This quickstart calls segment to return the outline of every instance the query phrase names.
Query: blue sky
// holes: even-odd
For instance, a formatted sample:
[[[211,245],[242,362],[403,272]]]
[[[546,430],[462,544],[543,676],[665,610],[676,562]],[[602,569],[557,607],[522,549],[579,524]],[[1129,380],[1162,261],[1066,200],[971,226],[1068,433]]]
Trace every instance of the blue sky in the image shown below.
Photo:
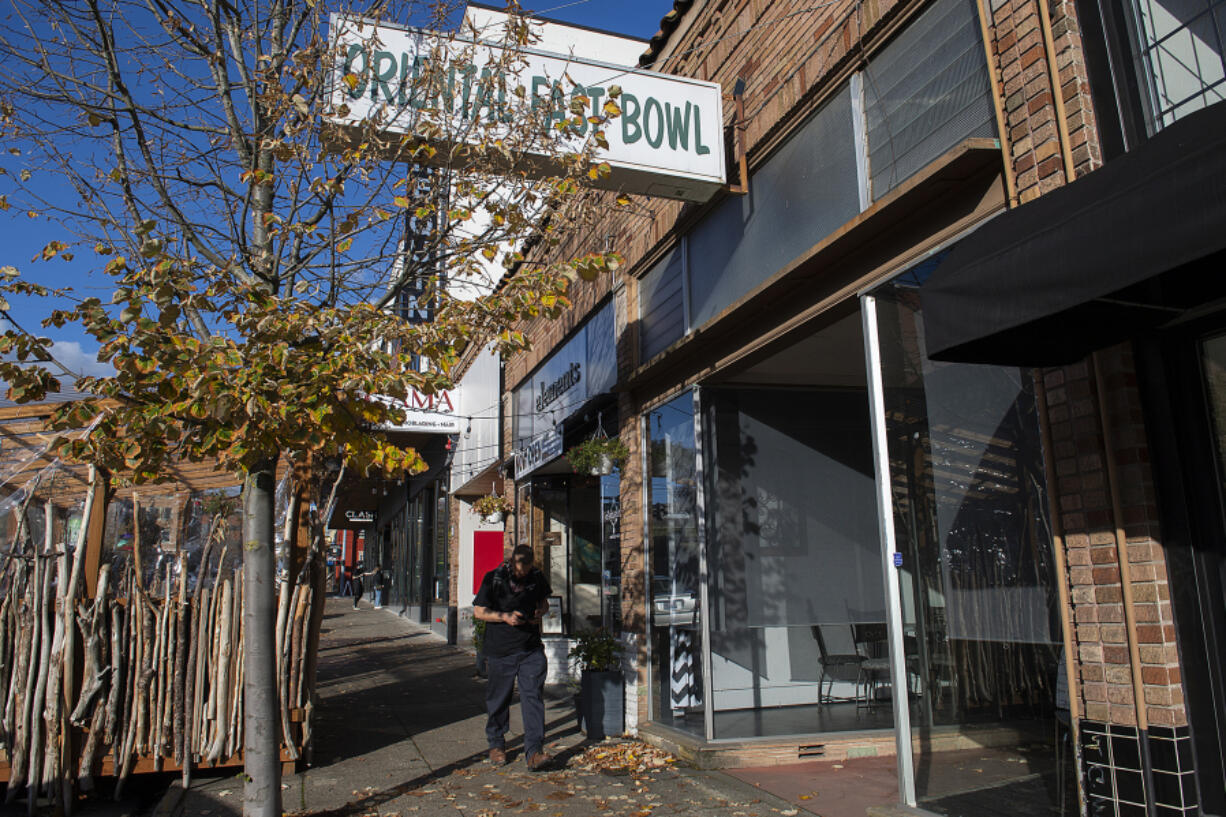
[[[73,247],[74,257],[69,262],[60,257],[45,261],[32,261],[50,241],[70,238],[63,228],[42,218],[30,218],[25,207],[13,200],[11,209],[0,213],[0,227],[4,236],[0,257],[0,266],[15,265],[25,279],[36,281],[50,287],[72,287],[78,297],[95,296],[108,298],[111,279],[99,271],[105,261],[86,247]],[[645,39],[656,33],[662,17],[672,9],[672,0],[546,0],[537,4],[525,4],[525,9],[545,17]],[[12,317],[27,331],[49,337],[56,342],[55,357],[75,372],[96,373],[102,371],[95,361],[96,343],[72,324],[58,330],[41,328],[41,321],[50,309],[70,307],[71,301],[63,300],[10,298]],[[0,160],[0,166],[8,173],[18,173],[24,165],[25,158],[6,154]],[[58,199],[61,194],[53,178],[49,177],[40,185],[45,196]],[[10,192],[0,175],[0,194]],[[486,5],[499,5],[498,0],[483,0]]]

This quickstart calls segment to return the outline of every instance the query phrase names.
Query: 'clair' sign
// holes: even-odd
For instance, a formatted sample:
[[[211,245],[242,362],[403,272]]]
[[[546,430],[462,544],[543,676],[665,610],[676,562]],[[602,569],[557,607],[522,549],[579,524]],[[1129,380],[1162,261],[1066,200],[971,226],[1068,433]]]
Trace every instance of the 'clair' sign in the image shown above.
[[[580,97],[589,99],[584,114],[599,117],[613,85],[621,87],[620,115],[604,127],[609,148],[598,151],[598,158],[612,166],[613,174],[599,183],[604,187],[642,194],[705,201],[725,183],[721,90],[715,83],[610,65],[581,57],[567,57],[526,48],[517,55],[515,76],[494,76],[503,50],[498,44],[450,40],[432,32],[397,27],[360,18],[331,15],[330,38],[338,56],[330,99],[336,125],[354,125],[376,115],[387,132],[410,132],[422,109],[442,112],[452,134],[472,133],[471,123],[509,121],[513,105],[531,105],[545,128],[584,107]],[[431,60],[447,62],[432,74]],[[523,101],[515,92],[523,88]]]

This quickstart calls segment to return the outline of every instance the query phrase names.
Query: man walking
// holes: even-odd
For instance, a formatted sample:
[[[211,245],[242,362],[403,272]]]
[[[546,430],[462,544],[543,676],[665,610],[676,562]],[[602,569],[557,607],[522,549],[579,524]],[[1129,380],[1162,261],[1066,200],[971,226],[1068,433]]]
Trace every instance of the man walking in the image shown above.
[[[484,640],[488,677],[486,700],[488,716],[486,729],[490,762],[499,765],[506,763],[505,734],[509,727],[509,710],[515,683],[518,678],[524,733],[525,758],[529,769],[534,771],[547,767],[554,759],[544,751],[544,716],[543,687],[548,668],[540,635],[540,619],[547,608],[551,589],[545,575],[533,565],[533,551],[528,545],[518,545],[513,550],[511,558],[485,575],[474,601],[474,617],[487,623]]]

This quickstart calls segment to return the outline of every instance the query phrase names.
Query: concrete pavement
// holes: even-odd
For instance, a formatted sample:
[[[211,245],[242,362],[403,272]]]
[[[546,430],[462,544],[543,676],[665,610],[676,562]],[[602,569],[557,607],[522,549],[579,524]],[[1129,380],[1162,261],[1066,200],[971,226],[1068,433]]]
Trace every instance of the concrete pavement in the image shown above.
[[[681,769],[644,747],[615,742],[592,746],[578,730],[570,700],[547,701],[547,744],[560,761],[556,770],[531,774],[523,764],[518,704],[513,707],[508,749],[513,762],[498,769],[485,763],[483,682],[475,677],[473,656],[387,610],[352,609],[349,599],[328,600],[320,650],[315,749],[312,765],[283,781],[284,811],[326,817],[436,817],[494,817],[534,813],[546,817],[713,815],[717,817],[768,817],[797,815],[797,806],[725,774]],[[159,812],[165,817],[229,817],[241,815],[242,782],[238,777],[199,778],[186,793],[173,786]],[[635,763],[603,768],[630,755]]]

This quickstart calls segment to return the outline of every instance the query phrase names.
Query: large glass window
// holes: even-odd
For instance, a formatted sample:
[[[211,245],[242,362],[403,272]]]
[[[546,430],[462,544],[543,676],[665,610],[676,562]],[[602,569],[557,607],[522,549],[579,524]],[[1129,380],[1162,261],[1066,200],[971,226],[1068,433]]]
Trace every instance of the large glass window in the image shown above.
[[[1223,57],[1223,44],[1226,39],[1226,0],[1134,0],[1132,4],[1134,36],[1137,52],[1138,72],[1144,85],[1151,131],[1157,131],[1185,115],[1226,99],[1226,64]]]
[[[1056,579],[1046,503],[1044,463],[1030,371],[1004,367],[935,363],[927,359],[917,287],[935,260],[875,293],[882,362],[881,374],[897,552],[901,554],[900,587],[907,671],[918,691],[911,711],[917,797],[926,809],[960,817],[1076,813],[1078,803],[1072,766],[1067,693],[1058,694],[1064,669]],[[977,748],[961,748],[969,736]]]
[[[621,585],[622,569],[620,479],[620,474],[600,476],[601,516],[601,529],[603,560],[602,575],[602,622],[604,627],[615,635],[620,635],[622,630]]]
[[[570,566],[571,632],[599,629],[602,624],[602,543],[600,519],[600,478],[586,475],[569,476],[570,534],[569,548]]]
[[[695,425],[693,396],[687,393],[647,414],[647,437],[650,478],[648,482],[651,648],[652,657],[650,702],[653,721],[701,735],[705,734],[702,664],[702,636],[699,597],[700,576]]]
[[[739,738],[893,727],[887,668],[886,620],[867,395],[864,389],[752,389],[704,389],[702,393],[706,447],[712,458],[706,473],[710,511],[708,569],[712,699],[715,738]]]
[[[863,73],[841,87],[753,173],[747,196],[730,196],[717,204],[672,251],[645,273],[640,283],[640,339],[642,360],[647,361],[681,338],[689,329],[703,326],[858,215],[867,203],[880,198],[967,138],[995,136],[995,122],[989,77],[974,4],[969,0],[936,0],[885,47],[870,57]]]
[[[686,311],[684,302],[683,249],[679,246],[673,249],[652,268],[640,281],[639,291],[641,323],[640,340],[642,361],[648,361],[684,335],[687,327]]]
[[[689,293],[691,326],[700,327],[860,212],[856,141],[854,136],[850,87],[844,86],[753,175],[749,195],[729,197],[697,226],[688,238]]]
[[[450,580],[450,551],[448,541],[449,526],[448,495],[445,489],[446,480],[439,480],[434,483],[435,506],[433,535],[434,545],[433,574],[432,578],[433,590],[433,603],[446,606],[449,600]],[[433,617],[438,618],[438,611],[433,611]]]
[[[870,60],[864,74],[864,86],[872,197],[878,199],[962,140],[971,137],[993,137],[995,130],[991,91],[975,6],[970,0],[937,0],[896,38]]]
[[[615,601],[620,577],[620,569],[616,562],[620,544],[617,538],[607,538],[608,496],[618,497],[619,475],[615,473],[604,477],[577,474],[533,478],[530,491],[521,491],[521,501],[530,503],[530,513],[520,515],[532,518],[521,541],[532,541],[554,593],[562,598],[564,635],[615,625],[607,616],[605,597],[611,592]]]

